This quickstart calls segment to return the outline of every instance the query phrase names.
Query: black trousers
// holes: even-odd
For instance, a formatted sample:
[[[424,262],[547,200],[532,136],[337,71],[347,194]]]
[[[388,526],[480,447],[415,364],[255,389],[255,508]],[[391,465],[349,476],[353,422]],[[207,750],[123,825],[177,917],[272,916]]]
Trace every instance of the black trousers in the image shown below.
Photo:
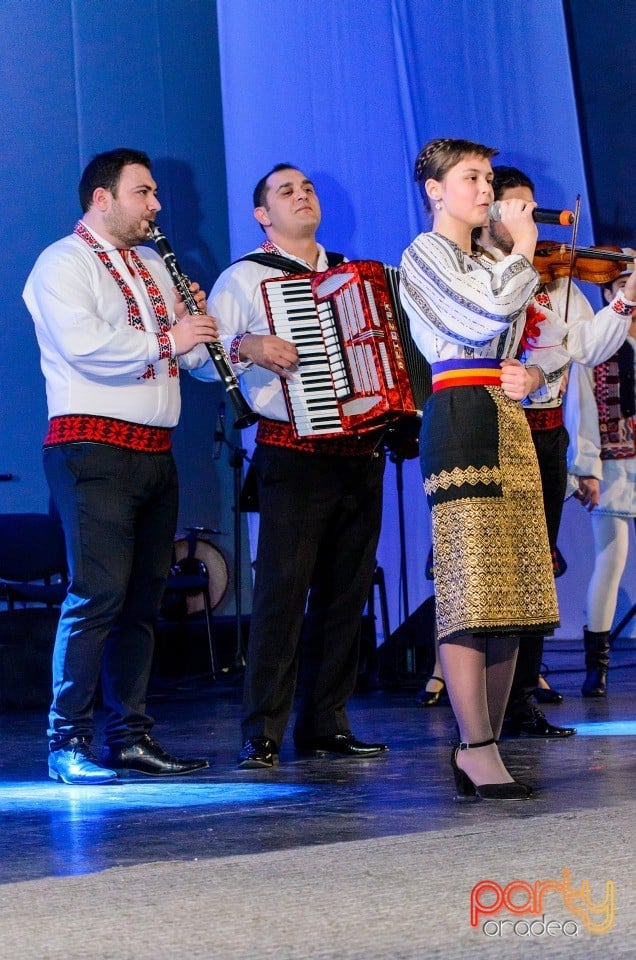
[[[356,683],[361,616],[370,591],[381,521],[384,452],[362,457],[329,456],[258,444],[253,460],[258,486],[260,521],[251,622],[245,675],[242,731],[244,739],[264,735],[280,746],[291,713],[301,661],[301,685],[294,735],[296,742],[349,730],[345,706]]]
[[[94,443],[75,443],[44,449],[44,466],[54,504],[60,515],[65,534],[71,583],[62,609],[53,652],[53,699],[49,719],[50,748],[58,749],[74,736],[93,737],[93,706],[101,675],[103,700],[106,711],[105,742],[114,745],[136,742],[154,723],[146,712],[146,695],[154,648],[154,629],[169,568],[177,518],[178,494],[176,467],[171,453],[147,454]]]
[[[558,532],[560,525],[567,482],[567,457],[568,435],[564,425],[547,430],[531,432],[537,455],[541,477],[543,500],[551,551],[556,550]],[[543,653],[544,637],[542,633],[522,633],[512,687],[506,712],[508,716],[520,713],[529,706],[533,692],[538,683]]]

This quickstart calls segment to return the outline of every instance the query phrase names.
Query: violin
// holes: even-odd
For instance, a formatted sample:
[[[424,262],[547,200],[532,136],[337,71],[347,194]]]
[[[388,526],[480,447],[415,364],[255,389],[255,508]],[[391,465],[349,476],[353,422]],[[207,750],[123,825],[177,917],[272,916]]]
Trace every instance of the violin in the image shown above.
[[[633,262],[619,246],[574,247],[574,258],[571,269],[572,246],[552,241],[538,241],[532,263],[539,274],[542,283],[549,283],[557,279],[569,276],[572,268],[572,277],[581,281],[601,285],[611,283],[627,270]]]

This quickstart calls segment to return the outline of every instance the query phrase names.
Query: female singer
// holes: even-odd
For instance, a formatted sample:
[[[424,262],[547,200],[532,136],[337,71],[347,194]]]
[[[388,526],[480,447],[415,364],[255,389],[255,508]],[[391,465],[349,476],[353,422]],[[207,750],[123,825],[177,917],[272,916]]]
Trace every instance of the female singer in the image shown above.
[[[437,628],[444,676],[462,740],[451,756],[458,796],[506,800],[529,798],[531,788],[512,779],[496,747],[513,675],[521,630],[549,630],[558,624],[558,611],[535,450],[520,401],[529,394],[536,400],[549,398],[546,375],[563,364],[561,346],[535,351],[550,340],[535,322],[534,343],[518,361],[528,307],[539,282],[532,261],[538,232],[531,214],[536,204],[516,199],[502,201],[502,218],[514,241],[512,253],[497,263],[473,251],[470,234],[488,221],[488,205],[493,201],[491,157],[498,151],[466,140],[438,139],[429,142],[416,157],[415,174],[426,209],[433,214],[433,231],[418,235],[402,256],[401,295],[415,341],[433,368],[433,391],[424,412],[420,441],[422,474],[432,516]]]

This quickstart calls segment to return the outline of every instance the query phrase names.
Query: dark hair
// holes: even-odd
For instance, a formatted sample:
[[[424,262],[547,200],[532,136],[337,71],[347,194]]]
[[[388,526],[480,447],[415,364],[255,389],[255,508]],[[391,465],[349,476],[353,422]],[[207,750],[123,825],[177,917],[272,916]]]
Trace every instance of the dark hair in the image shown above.
[[[626,276],[628,272],[626,271],[620,274],[612,280],[605,283],[600,286],[603,291],[607,291],[611,294],[614,293],[613,289],[614,285],[621,277]]]
[[[138,164],[151,170],[151,162],[146,152],[125,148],[117,148],[112,150],[98,154],[91,160],[84,170],[78,188],[81,209],[84,213],[91,207],[93,200],[93,193],[97,188],[103,187],[115,196],[122,169],[128,165]]]
[[[440,138],[429,141],[422,149],[417,156],[414,167],[414,180],[419,186],[420,193],[426,209],[431,212],[430,201],[425,188],[426,181],[431,178],[441,182],[448,172],[466,156],[475,155],[485,159],[489,159],[499,153],[497,149],[463,139]]]
[[[492,183],[495,200],[499,200],[503,192],[507,189],[519,187],[526,187],[530,189],[534,195],[535,187],[533,182],[527,175],[517,168],[509,166],[502,166],[493,166],[493,173],[494,175]]]
[[[296,165],[289,163],[278,163],[259,180],[253,192],[253,203],[254,209],[261,206],[266,206],[265,201],[267,189],[267,180],[272,174],[286,169],[299,170]]]

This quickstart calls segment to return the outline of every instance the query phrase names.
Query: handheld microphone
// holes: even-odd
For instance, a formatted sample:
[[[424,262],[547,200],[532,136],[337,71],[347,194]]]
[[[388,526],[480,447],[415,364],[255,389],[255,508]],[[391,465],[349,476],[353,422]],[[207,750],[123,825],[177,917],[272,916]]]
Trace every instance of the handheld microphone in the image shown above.
[[[553,224],[565,226],[571,225],[574,221],[574,212],[567,210],[555,210],[536,207],[533,211],[533,220],[538,223]],[[488,215],[490,220],[496,222],[501,221],[501,201],[493,201],[488,208]]]
[[[213,460],[218,460],[221,454],[222,448],[222,444],[225,438],[225,403],[221,402],[218,407],[215,431],[214,434],[213,455]]]

